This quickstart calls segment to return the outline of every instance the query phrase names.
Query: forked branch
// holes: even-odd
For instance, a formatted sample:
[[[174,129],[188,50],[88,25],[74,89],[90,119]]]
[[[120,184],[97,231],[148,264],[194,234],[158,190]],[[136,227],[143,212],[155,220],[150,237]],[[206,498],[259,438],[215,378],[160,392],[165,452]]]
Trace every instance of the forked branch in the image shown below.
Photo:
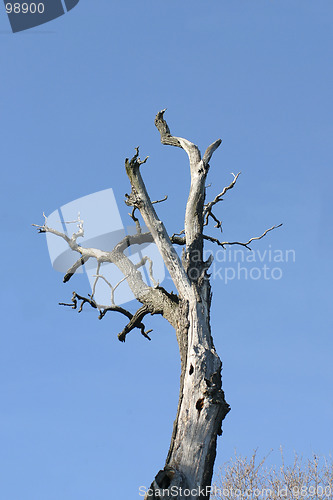
[[[149,257],[144,256],[139,263],[135,264],[123,253],[129,246],[153,242],[153,237],[151,233],[145,233],[126,236],[116,245],[112,251],[104,251],[94,248],[86,248],[81,246],[76,243],[76,238],[83,235],[83,221],[79,220],[80,225],[79,230],[70,237],[63,233],[47,226],[47,219],[44,215],[45,221],[43,225],[32,224],[42,233],[49,233],[54,234],[64,239],[72,250],[76,251],[80,254],[80,258],[71,267],[67,272],[64,278],[65,282],[69,281],[79,267],[83,265],[89,258],[96,258],[97,270],[92,294],[87,297],[81,297],[74,291],[71,304],[62,303],[62,305],[66,305],[76,309],[78,306],[77,301],[80,300],[79,311],[81,311],[85,303],[89,303],[93,308],[100,310],[103,318],[105,312],[112,310],[120,312],[126,315],[125,310],[114,303],[114,291],[122,282],[126,280],[132,292],[137,300],[144,306],[148,306],[148,311],[152,314],[162,314],[173,326],[176,321],[176,311],[178,307],[177,300],[163,289],[154,278],[153,273],[153,263]],[[110,263],[116,265],[123,275],[123,278],[118,282],[116,286],[112,286],[105,277],[100,274],[100,269],[102,263]],[[110,305],[101,305],[96,302],[94,298],[95,289],[99,279],[103,279],[111,287],[110,301]],[[149,286],[144,282],[141,274],[138,268],[148,264],[148,271],[153,286]],[[130,325],[131,328],[126,330],[126,333],[135,327],[139,327],[142,335],[148,334],[140,322],[133,320]],[[131,321],[133,316],[130,312],[128,317]],[[122,331],[121,340],[126,335]]]
[[[204,220],[203,216],[205,196],[205,182],[209,167],[209,162],[213,154],[221,143],[220,139],[213,142],[207,149],[202,159],[198,146],[184,138],[172,136],[169,128],[164,118],[165,109],[156,114],[155,124],[160,133],[162,144],[170,145],[180,147],[185,150],[189,158],[191,175],[191,186],[186,206],[185,221],[184,225],[186,246],[185,259],[188,274],[194,275],[190,271],[190,267],[201,267],[203,263],[202,261],[203,243],[202,239],[203,225]]]
[[[153,330],[146,330],[142,320],[146,314],[152,313],[148,306],[142,306],[134,315],[124,308],[116,305],[106,306],[99,306],[91,296],[85,297],[73,292],[72,296],[71,303],[59,303],[59,305],[67,306],[73,309],[78,309],[79,313],[83,311],[83,307],[87,302],[92,308],[100,310],[99,319],[103,318],[107,312],[112,311],[121,313],[129,319],[128,323],[118,335],[118,339],[123,342],[126,340],[127,334],[135,328],[138,328],[143,336],[149,340],[151,340],[148,334]],[[78,308],[78,301],[81,302]]]

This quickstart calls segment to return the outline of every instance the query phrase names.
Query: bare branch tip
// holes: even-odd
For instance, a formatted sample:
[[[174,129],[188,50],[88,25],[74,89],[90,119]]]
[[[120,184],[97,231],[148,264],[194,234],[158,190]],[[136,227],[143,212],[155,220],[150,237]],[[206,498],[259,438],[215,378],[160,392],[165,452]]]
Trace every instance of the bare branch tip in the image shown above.
[[[162,199],[158,200],[156,200],[152,201],[152,204],[156,204],[161,203],[167,200],[168,199],[168,195],[165,195]]]
[[[157,112],[156,117],[156,119],[164,119],[164,114],[167,110],[167,108],[166,108],[162,109],[163,110]]]

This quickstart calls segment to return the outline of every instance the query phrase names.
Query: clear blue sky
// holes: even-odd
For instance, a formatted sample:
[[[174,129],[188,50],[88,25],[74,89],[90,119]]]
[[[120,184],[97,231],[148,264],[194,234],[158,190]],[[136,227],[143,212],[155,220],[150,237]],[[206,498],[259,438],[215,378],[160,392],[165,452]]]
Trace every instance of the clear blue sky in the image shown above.
[[[112,186],[126,222],[128,209],[120,203],[130,187],[122,165],[138,144],[143,155],[151,155],[143,173],[153,199],[169,194],[169,201],[157,208],[170,232],[180,231],[189,184],[187,158],[181,150],[162,146],[153,122],[156,111],[168,107],[167,117],[172,132],[197,142],[202,149],[219,137],[224,141],[211,163],[209,194],[214,197],[231,179],[230,172],[243,171],[236,188],[227,195],[217,212],[224,219],[224,238],[245,240],[282,221],[285,226],[253,245],[253,249],[295,249],[296,261],[282,264],[282,280],[234,280],[226,285],[217,277],[213,283],[212,326],[216,347],[223,361],[223,385],[232,410],[227,417],[218,444],[217,466],[229,458],[235,449],[249,455],[256,446],[263,454],[282,445],[291,457],[294,450],[308,458],[313,451],[327,455],[332,451],[333,398],[332,393],[332,145],[332,0],[222,0],[181,2],[82,0],[71,12],[44,26],[13,35],[3,6],[0,11],[1,75],[0,83],[1,135],[2,320],[0,359],[0,498],[7,500],[97,500],[138,498],[138,486],[149,484],[166,459],[178,399],[179,363],[176,341],[171,327],[160,318],[149,318],[153,339],[150,343],[134,331],[123,345],[115,337],[125,323],[116,314],[99,321],[93,311],[77,314],[56,304],[70,298],[72,290],[89,291],[81,278],[62,285],[62,276],[51,268],[44,236],[36,234],[30,223],[42,223],[42,214],[83,196]]]

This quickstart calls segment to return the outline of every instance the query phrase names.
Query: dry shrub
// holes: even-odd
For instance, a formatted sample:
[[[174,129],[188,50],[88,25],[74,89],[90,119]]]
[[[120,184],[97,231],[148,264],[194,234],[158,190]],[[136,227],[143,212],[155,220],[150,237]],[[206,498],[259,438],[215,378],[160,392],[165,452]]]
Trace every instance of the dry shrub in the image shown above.
[[[240,500],[244,499],[251,500],[333,500],[333,463],[331,455],[328,459],[313,454],[310,460],[304,460],[295,453],[294,459],[291,465],[286,464],[281,448],[280,466],[267,466],[266,461],[269,454],[259,461],[257,457],[257,449],[249,459],[235,453],[235,457],[223,465],[218,472],[216,481],[213,486],[214,492],[211,497],[212,500]]]

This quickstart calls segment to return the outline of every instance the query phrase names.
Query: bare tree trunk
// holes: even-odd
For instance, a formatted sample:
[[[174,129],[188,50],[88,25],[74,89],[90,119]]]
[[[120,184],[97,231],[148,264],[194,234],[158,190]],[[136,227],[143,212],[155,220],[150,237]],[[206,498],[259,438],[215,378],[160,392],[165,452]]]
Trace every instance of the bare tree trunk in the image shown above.
[[[216,446],[217,436],[222,434],[221,424],[228,411],[229,407],[225,400],[223,391],[221,387],[221,368],[222,364],[216,352],[211,334],[209,318],[210,296],[205,302],[192,301],[181,305],[179,312],[180,318],[177,334],[181,357],[181,378],[180,391],[177,415],[174,425],[169,452],[164,469],[157,474],[146,495],[146,499],[165,498],[184,499],[209,498],[210,488],[216,453]]]

